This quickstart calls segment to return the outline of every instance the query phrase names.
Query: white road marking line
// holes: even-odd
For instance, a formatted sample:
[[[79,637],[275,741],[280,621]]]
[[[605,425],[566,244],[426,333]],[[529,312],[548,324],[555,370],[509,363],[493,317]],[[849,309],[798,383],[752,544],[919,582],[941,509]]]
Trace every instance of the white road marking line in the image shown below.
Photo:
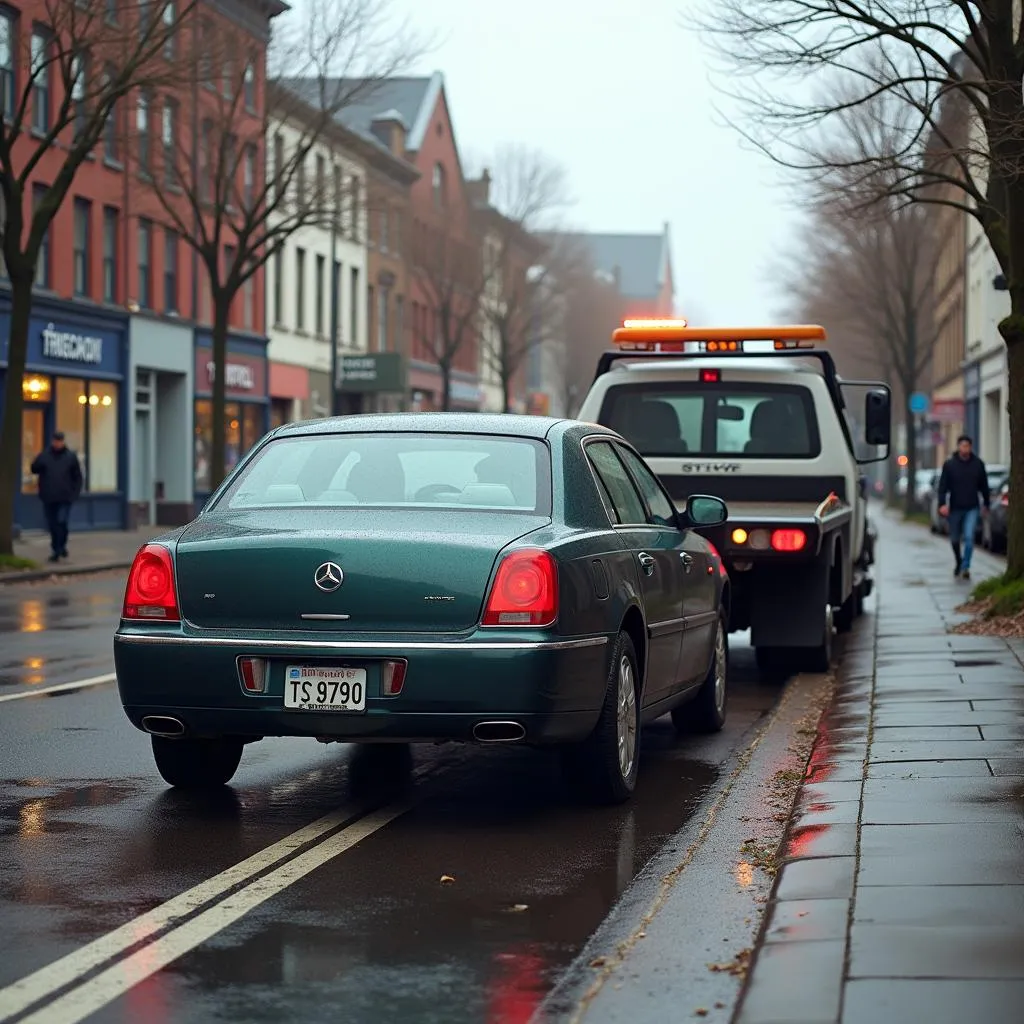
[[[324,840],[316,846],[257,880],[82,984],[24,1019],[20,1024],[76,1024],[119,997],[132,987],[198,946],[280,892],[379,830],[410,809],[409,803],[390,806],[373,813]]]
[[[10,701],[34,697],[44,694],[83,689],[110,683],[116,681],[116,676],[113,672],[105,675],[93,677],[77,681],[49,686],[11,694],[0,695],[0,702]]]
[[[242,861],[103,936],[23,978],[0,991],[0,1019],[19,1013],[37,1001],[70,983],[136,944],[223,895],[232,888],[242,883],[357,815],[360,810],[354,806],[347,806],[320,818]]]

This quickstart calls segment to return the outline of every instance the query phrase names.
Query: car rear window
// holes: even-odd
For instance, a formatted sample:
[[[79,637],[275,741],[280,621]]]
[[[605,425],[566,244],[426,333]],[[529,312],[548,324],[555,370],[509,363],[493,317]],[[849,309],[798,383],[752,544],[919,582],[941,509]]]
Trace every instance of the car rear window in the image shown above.
[[[740,455],[746,458],[815,458],[821,451],[812,396],[807,388],[798,385],[708,384],[693,382],[614,384],[605,395],[599,420],[628,439],[639,452],[647,457],[696,455],[705,456]]]
[[[391,433],[358,434],[302,435],[271,440],[244,466],[212,508],[233,509],[274,506],[334,506],[443,507],[546,513],[550,510],[550,464],[545,446],[537,440],[489,435]]]

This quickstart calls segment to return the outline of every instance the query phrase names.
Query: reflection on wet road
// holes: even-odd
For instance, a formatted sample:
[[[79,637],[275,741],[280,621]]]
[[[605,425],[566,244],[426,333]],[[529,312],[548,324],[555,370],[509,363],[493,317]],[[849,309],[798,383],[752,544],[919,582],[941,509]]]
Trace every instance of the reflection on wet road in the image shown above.
[[[69,578],[68,582],[31,584],[23,583],[0,586],[0,694],[15,692],[22,687],[36,688],[112,671],[112,635],[117,623],[123,597],[124,579],[122,574],[111,573],[100,576]]]
[[[238,920],[218,920],[253,875],[202,903],[202,913],[168,932],[171,938],[209,923],[208,931],[162,967],[119,995],[116,988],[129,945],[116,946],[113,967],[72,995],[96,994],[95,1011],[66,1019],[116,1022],[289,1021],[525,1021],[643,865],[699,809],[726,761],[777,697],[776,689],[756,683],[751,652],[742,646],[735,651],[729,725],[721,735],[678,740],[666,718],[647,729],[638,793],[632,804],[613,809],[579,806],[563,786],[554,755],[510,748],[417,747],[415,780],[400,796],[411,806],[389,823],[256,900]],[[124,720],[112,685],[2,705],[0,731],[0,990],[146,913],[341,808],[344,825],[376,806],[393,805],[397,794],[375,778],[366,753],[299,740],[270,740],[248,747],[233,786],[218,797],[199,802],[166,789],[153,769],[147,740]],[[61,611],[34,594],[48,622],[46,651],[109,649],[109,628],[53,630],[53,622],[115,615],[121,587],[116,583],[81,598],[90,612]],[[292,861],[267,863],[257,884],[266,887],[308,853]],[[5,672],[13,660],[6,643],[33,633],[4,635]],[[314,858],[332,839],[303,848]]]

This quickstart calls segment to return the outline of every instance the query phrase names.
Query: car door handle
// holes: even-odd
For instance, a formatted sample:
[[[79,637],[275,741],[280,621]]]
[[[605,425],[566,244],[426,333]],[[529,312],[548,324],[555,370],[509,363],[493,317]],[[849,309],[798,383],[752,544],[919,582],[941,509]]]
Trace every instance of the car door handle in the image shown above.
[[[656,559],[646,552],[642,552],[638,555],[638,559],[646,575],[650,576],[654,574],[656,563]]]
[[[683,564],[684,570],[687,574],[691,572],[693,565],[693,558],[689,553],[681,552],[680,554],[680,558]]]

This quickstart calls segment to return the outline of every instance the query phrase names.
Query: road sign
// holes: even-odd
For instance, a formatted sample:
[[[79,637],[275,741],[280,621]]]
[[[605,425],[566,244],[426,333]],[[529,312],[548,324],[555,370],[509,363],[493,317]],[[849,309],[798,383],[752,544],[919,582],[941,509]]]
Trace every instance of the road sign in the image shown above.
[[[929,410],[930,404],[930,400],[927,394],[920,392],[915,392],[910,395],[909,402],[909,409],[912,414],[924,414]]]

